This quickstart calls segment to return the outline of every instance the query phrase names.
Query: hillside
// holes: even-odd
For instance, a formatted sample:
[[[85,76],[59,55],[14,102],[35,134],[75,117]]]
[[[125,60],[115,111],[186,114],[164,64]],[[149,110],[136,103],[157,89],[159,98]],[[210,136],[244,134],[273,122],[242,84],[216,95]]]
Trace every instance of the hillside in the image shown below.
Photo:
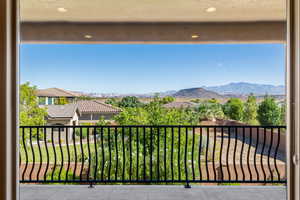
[[[187,89],[184,89],[180,90],[174,94],[173,95],[174,97],[187,98],[222,98],[223,96],[215,92],[211,91],[201,88],[191,88]]]
[[[285,87],[282,85],[277,86],[264,84],[258,84],[242,82],[239,82],[235,83],[230,83],[225,85],[206,87],[204,86],[205,89],[216,92],[223,95],[227,94],[242,95],[247,95],[252,93],[256,95],[263,95],[267,94],[272,95],[284,95],[285,93]]]

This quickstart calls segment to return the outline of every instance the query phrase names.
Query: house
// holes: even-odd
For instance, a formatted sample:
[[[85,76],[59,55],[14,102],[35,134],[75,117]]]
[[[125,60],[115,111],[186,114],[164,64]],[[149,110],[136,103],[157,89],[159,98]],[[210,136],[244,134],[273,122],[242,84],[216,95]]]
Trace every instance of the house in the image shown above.
[[[99,101],[100,100],[83,100],[77,102],[77,107],[80,114],[79,119],[79,123],[95,123],[98,121],[100,117],[104,117],[105,120],[111,120],[113,116],[114,116],[121,112],[121,109]]]
[[[82,96],[82,94],[76,92],[68,91],[63,89],[57,88],[49,88],[45,89],[38,89],[36,92],[36,94],[38,98],[39,105],[55,105],[60,98],[65,98],[69,104],[75,102],[76,98]]]
[[[66,104],[64,105],[49,105],[45,106],[48,112],[47,121],[47,125],[76,125],[84,123],[89,123],[93,124],[97,122],[101,116],[106,120],[111,120],[113,116],[121,112],[121,109],[104,103],[97,100],[82,100],[75,103]]]

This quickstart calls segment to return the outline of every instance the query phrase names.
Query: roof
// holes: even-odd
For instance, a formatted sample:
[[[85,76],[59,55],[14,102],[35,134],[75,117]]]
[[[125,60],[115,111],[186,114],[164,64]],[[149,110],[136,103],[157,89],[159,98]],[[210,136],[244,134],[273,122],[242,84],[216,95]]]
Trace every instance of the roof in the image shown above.
[[[78,105],[78,109],[80,113],[117,113],[121,112],[121,109],[116,107],[114,107],[108,104],[106,104],[97,100],[85,100],[81,101],[78,101],[76,104]]]
[[[75,114],[77,109],[77,105],[73,103],[74,104],[57,105],[51,105],[45,106],[47,109],[48,113],[48,117],[53,118],[72,118]]]
[[[164,105],[163,106],[163,107],[168,108],[185,108],[194,107],[197,105],[191,102],[172,102]]]
[[[73,92],[58,88],[48,88],[46,89],[38,89],[36,93],[37,96],[52,97],[77,97],[82,95],[76,92]]]

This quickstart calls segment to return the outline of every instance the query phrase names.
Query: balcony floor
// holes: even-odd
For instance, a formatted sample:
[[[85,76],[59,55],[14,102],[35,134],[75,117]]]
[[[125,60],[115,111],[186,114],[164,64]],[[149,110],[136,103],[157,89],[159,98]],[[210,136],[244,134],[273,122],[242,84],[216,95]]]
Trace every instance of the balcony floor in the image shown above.
[[[186,189],[181,186],[149,185],[99,185],[89,189],[88,186],[62,185],[20,185],[20,199],[23,200],[132,200],[136,199],[141,200],[194,200],[198,199],[202,200],[254,200],[252,199],[261,200],[286,200],[286,187],[280,186],[194,186],[190,189]]]

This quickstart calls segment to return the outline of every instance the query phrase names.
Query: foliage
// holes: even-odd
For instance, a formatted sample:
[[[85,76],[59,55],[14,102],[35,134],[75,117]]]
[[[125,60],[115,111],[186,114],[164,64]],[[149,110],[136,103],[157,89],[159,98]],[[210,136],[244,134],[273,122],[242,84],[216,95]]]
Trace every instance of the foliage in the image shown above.
[[[243,102],[238,98],[231,98],[224,104],[223,108],[224,114],[229,118],[233,120],[236,120],[241,121],[243,117]]]
[[[75,98],[77,99],[75,100],[92,100],[97,99],[95,97],[87,96],[80,96]]]
[[[28,82],[21,85],[20,86],[20,126],[24,125],[28,126],[33,125],[31,126],[38,125],[44,125],[45,123],[45,118],[47,115],[46,109],[38,107],[38,100],[36,94],[35,96],[36,91],[36,87],[34,86],[30,86],[30,82]]]
[[[119,101],[115,98],[110,98],[106,100],[105,103],[108,104],[112,105],[113,106],[119,106]]]
[[[58,97],[60,98],[55,98],[55,103],[54,101],[55,105],[63,105],[68,104],[68,102],[67,98],[63,97]]]
[[[137,97],[133,96],[126,96],[125,98],[124,96],[118,104],[119,107],[128,108],[128,107],[132,108],[141,106],[142,104]]]
[[[199,106],[198,110],[200,118],[200,119],[204,120],[202,119],[214,120],[218,118],[224,118],[224,113],[221,104],[213,101],[206,101],[202,103]]]
[[[286,125],[286,103],[285,102],[280,106],[281,120],[281,125]]]
[[[75,128],[75,135],[82,138],[83,139],[87,138],[87,136],[92,130],[93,129],[85,128]],[[92,123],[81,123],[81,125],[88,126],[92,125],[90,124]]]
[[[258,121],[259,121],[261,125],[279,125],[281,121],[281,113],[280,108],[273,97],[267,96],[266,96],[259,106],[258,109]]]
[[[162,98],[161,97],[160,102],[161,104],[165,104],[170,103],[176,100],[175,99],[175,98],[171,96],[166,96]]]
[[[243,121],[251,125],[256,125],[258,124],[257,117],[257,109],[258,107],[256,101],[256,97],[252,95],[248,96],[247,100],[244,105]]]

